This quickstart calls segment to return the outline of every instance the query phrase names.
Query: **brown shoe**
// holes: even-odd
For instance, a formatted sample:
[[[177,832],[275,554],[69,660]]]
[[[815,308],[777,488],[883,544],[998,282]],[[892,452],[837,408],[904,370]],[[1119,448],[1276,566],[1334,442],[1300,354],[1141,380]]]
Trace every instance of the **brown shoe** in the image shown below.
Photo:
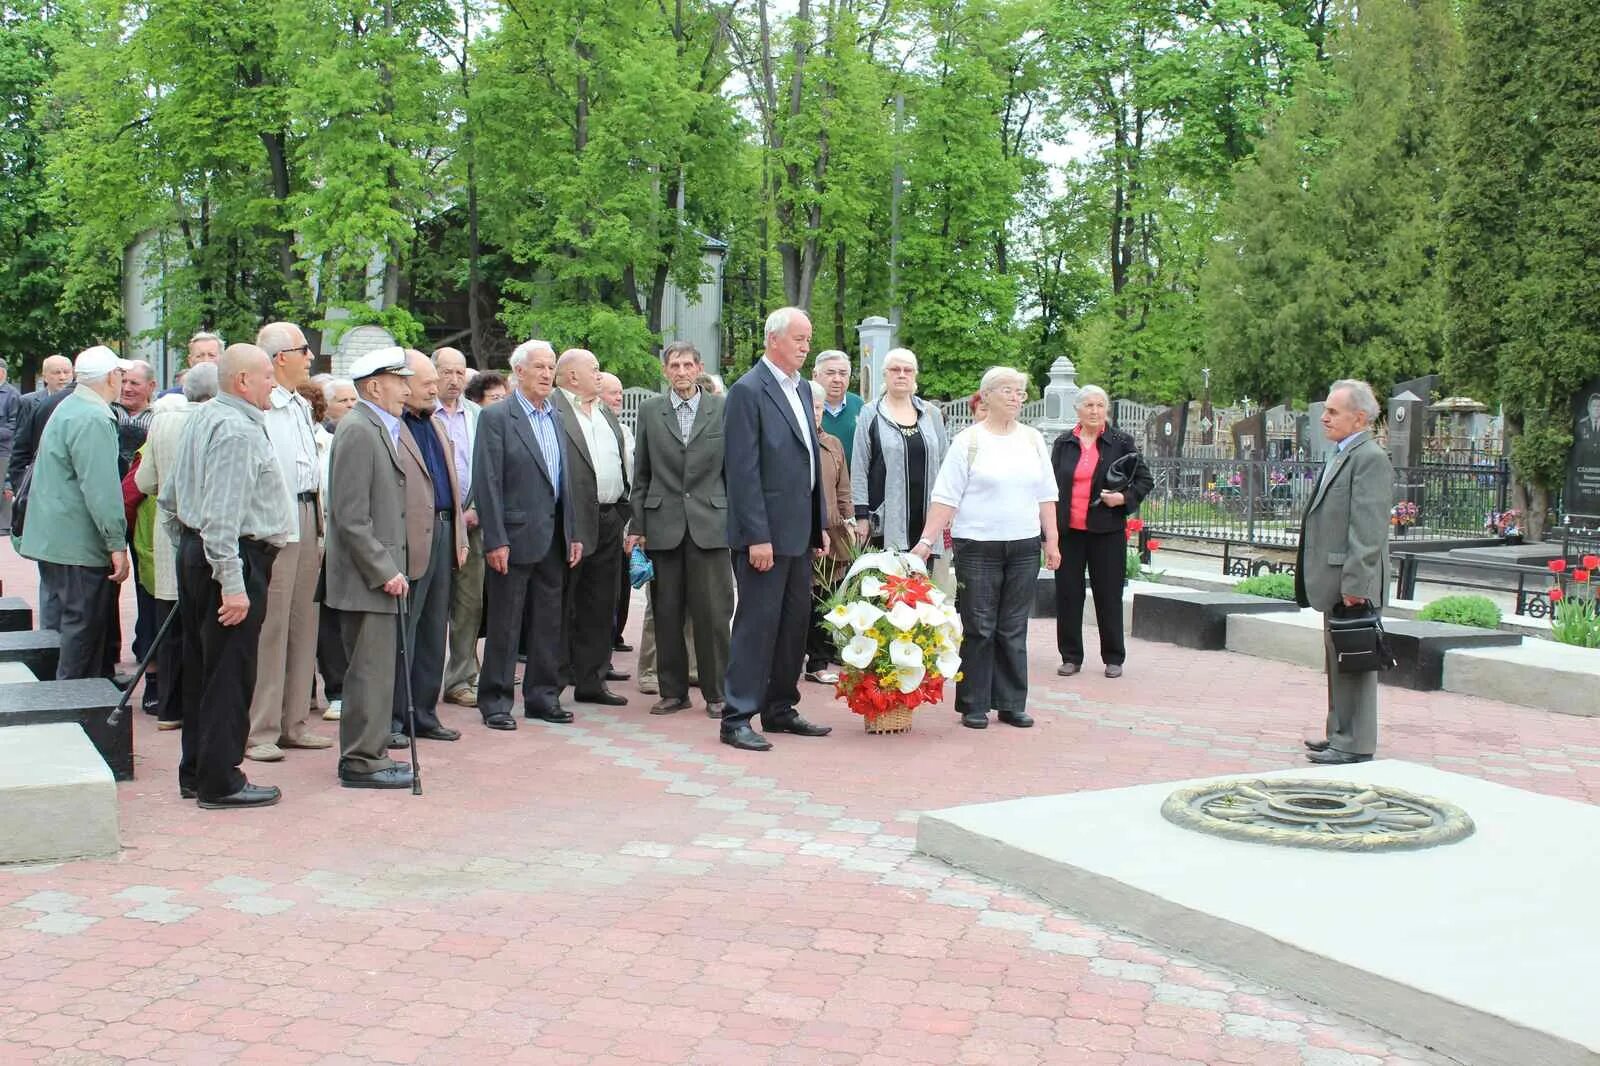
[[[1108,678],[1117,678],[1122,676],[1123,668],[1120,664],[1107,664],[1105,667],[1105,676]]]
[[[1081,668],[1081,664],[1068,662],[1064,662],[1057,667],[1056,673],[1060,676],[1072,676],[1080,672]]]
[[[718,700],[716,701],[708,701],[706,705],[706,713],[709,718],[716,719],[721,719],[725,712],[725,701]]]
[[[331,738],[309,733],[302,733],[297,736],[281,738],[277,747],[291,749],[305,749],[310,750],[325,749],[334,745]]]
[[[476,686],[461,686],[449,691],[445,697],[444,701],[465,707],[476,707],[478,703],[478,695]]]
[[[679,698],[664,698],[655,703],[650,710],[651,715],[670,715],[689,708],[691,704],[687,697]]]

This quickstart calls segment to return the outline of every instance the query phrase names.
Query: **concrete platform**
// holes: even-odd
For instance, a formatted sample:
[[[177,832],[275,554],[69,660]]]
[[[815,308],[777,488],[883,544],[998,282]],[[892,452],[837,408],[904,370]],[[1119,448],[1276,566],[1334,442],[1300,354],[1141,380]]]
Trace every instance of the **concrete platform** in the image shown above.
[[[1382,683],[1424,691],[1441,690],[1444,657],[1451,649],[1466,648],[1513,647],[1523,642],[1520,634],[1440,622],[1386,618],[1384,623],[1397,664],[1394,668],[1379,675]]]
[[[1324,664],[1324,653],[1321,615],[1309,608],[1266,614],[1230,614],[1227,619],[1226,650],[1294,664],[1320,670]]]
[[[1243,594],[1211,592],[1158,585],[1133,594],[1132,624],[1128,631],[1134,637],[1203,650],[1220,650],[1226,646],[1229,615],[1292,612],[1299,610],[1290,602]]]
[[[1593,886],[1600,881],[1600,852],[1586,844],[1600,834],[1600,808],[1399,761],[1380,761],[1355,767],[1299,769],[1254,776],[1326,778],[1389,785],[1463,806],[1477,824],[1474,836],[1427,850],[1376,854],[1301,850],[1210,837],[1169,824],[1160,814],[1162,800],[1189,781],[958,807],[924,814],[919,822],[917,849],[986,876],[1025,888],[1056,904],[1356,1016],[1467,1063],[1489,1066],[1591,1066],[1600,1060],[1600,1012],[1593,1009],[1593,946],[1600,941],[1600,911],[1593,906]]]
[[[0,632],[9,632],[26,631],[33,628],[33,613],[31,605],[20,597],[0,597]]]
[[[27,666],[19,662],[0,662],[0,684],[30,683],[39,680]]]
[[[0,863],[43,862],[117,854],[119,843],[116,787],[108,767],[80,728],[71,724],[43,724],[0,729],[0,808],[6,812],[0,823]]]
[[[1491,698],[1511,703],[1582,716],[1600,716],[1600,649],[1582,649],[1545,640],[1528,640],[1515,647],[1453,650],[1445,653],[1442,674],[1444,690]]]
[[[65,681],[39,681],[17,684],[0,684],[0,727],[16,727],[47,723],[74,723],[79,725],[102,756],[117,780],[130,780],[134,777],[132,717],[139,712],[137,705],[131,706],[114,728],[106,723],[122,694],[110,680],[96,678]]]
[[[0,632],[0,662],[20,662],[27,666],[37,678],[52,680],[56,677],[60,647],[59,633],[52,630],[31,630],[22,632]]]

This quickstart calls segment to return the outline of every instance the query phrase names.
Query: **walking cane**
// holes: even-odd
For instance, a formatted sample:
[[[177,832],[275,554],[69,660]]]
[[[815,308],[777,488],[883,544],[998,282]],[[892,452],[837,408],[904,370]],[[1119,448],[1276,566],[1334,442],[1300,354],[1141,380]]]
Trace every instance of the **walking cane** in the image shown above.
[[[415,716],[409,672],[410,655],[407,595],[397,596],[397,623],[399,628],[401,667],[400,672],[403,680],[404,692],[405,717],[408,734],[413,777],[412,790],[413,795],[422,795],[422,783],[416,739]]]
[[[112,729],[119,725],[122,716],[126,711],[133,692],[145,674],[149,664],[153,659],[178,611],[178,604],[174,602],[171,609],[166,615],[144,656],[139,663],[132,679],[124,690],[118,703],[107,719],[107,726]]]

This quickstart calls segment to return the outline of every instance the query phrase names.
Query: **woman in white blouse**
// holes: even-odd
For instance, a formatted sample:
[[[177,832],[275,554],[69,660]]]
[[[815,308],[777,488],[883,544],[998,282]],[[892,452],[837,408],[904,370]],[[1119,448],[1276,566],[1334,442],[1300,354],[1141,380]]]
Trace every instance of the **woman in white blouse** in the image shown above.
[[[1026,375],[1007,367],[992,367],[984,374],[979,390],[985,417],[954,438],[941,465],[921,538],[911,551],[926,560],[949,524],[953,539],[963,637],[961,651],[963,680],[957,685],[956,706],[965,727],[986,728],[990,708],[997,711],[1000,722],[1024,728],[1034,724],[1027,712],[1027,633],[1037,578],[1042,536],[1045,565],[1053,571],[1060,563],[1056,517],[1057,486],[1042,435],[1017,420],[1028,392]]]

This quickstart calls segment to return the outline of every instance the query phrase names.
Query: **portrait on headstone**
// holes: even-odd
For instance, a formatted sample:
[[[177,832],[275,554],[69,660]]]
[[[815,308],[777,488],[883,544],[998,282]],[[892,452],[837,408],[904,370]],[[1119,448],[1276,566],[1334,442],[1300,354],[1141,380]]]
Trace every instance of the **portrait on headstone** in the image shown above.
[[[1563,508],[1570,517],[1586,526],[1600,525],[1600,378],[1596,378],[1578,392],[1574,402],[1574,441],[1569,458]]]

